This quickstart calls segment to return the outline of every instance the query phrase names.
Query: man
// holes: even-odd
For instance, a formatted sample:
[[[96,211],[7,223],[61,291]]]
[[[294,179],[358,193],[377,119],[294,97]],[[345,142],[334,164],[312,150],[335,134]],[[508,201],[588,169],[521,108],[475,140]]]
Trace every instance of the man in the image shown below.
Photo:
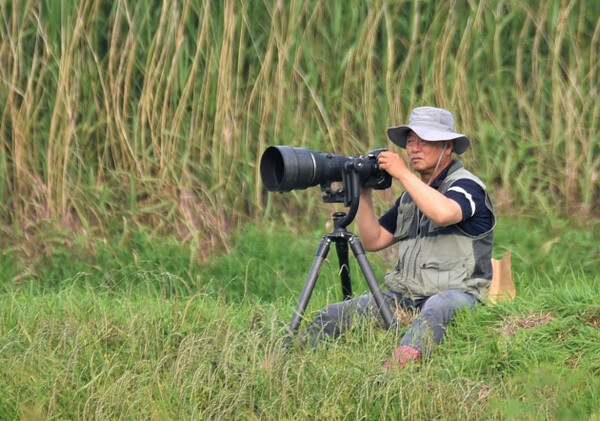
[[[379,166],[400,182],[404,191],[393,206],[379,219],[375,217],[370,189],[362,189],[360,203],[356,218],[361,240],[366,251],[378,251],[397,242],[399,255],[395,268],[384,277],[388,289],[383,292],[386,303],[393,310],[398,307],[419,309],[419,314],[403,337],[391,361],[385,366],[400,365],[430,355],[435,344],[441,341],[456,309],[473,305],[484,298],[492,278],[491,258],[495,217],[491,201],[481,180],[466,170],[462,163],[453,160],[451,153],[462,154],[471,144],[467,137],[454,131],[453,115],[445,109],[430,107],[419,107],[412,111],[409,124],[388,129],[388,136],[392,142],[406,150],[410,165],[418,176],[411,171],[400,156],[390,151],[381,152],[378,159]],[[381,317],[371,293],[354,299],[326,306],[304,333],[314,342],[324,337],[335,337],[348,327],[353,315]]]

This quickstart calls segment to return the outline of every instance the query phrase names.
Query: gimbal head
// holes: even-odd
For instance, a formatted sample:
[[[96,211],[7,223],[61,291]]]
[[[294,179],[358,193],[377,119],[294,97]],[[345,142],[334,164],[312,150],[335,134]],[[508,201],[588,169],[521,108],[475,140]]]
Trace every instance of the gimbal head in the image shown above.
[[[321,183],[320,187],[324,194],[322,199],[326,203],[342,203],[349,208],[348,212],[343,217],[334,219],[336,228],[345,228],[351,223],[356,215],[358,209],[360,196],[360,161],[349,161],[345,163],[342,173],[342,187],[336,190],[331,189],[331,180]]]

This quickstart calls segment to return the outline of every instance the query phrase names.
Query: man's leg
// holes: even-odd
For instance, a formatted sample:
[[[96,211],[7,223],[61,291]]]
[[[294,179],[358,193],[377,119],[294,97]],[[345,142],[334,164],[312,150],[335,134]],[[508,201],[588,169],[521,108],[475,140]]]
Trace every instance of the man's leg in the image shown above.
[[[372,295],[369,293],[350,300],[330,304],[324,307],[314,320],[300,336],[314,345],[319,341],[326,338],[336,338],[343,332],[349,328],[354,317],[375,317],[383,319]],[[388,290],[382,292],[387,306],[393,311],[398,305],[415,305],[411,302],[406,304],[403,296]]]
[[[415,320],[400,342],[400,346],[405,346],[418,350],[421,355],[428,356],[433,352],[433,347],[441,341],[445,334],[447,326],[454,316],[456,309],[466,306],[473,306],[477,301],[472,295],[458,290],[447,290],[434,295],[425,300],[420,306],[420,314]]]

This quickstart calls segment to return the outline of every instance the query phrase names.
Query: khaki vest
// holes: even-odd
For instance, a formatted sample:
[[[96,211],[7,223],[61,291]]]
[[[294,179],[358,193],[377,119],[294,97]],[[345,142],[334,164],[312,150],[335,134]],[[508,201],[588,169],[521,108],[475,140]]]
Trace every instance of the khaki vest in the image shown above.
[[[394,235],[395,241],[399,242],[399,256],[395,269],[385,276],[385,283],[391,289],[415,300],[431,296],[441,291],[453,289],[468,292],[480,301],[485,297],[492,278],[491,258],[493,245],[493,230],[496,219],[491,201],[486,191],[485,203],[493,217],[492,229],[478,236],[474,237],[461,230],[456,224],[446,227],[439,226],[421,213],[408,193],[404,192],[401,197],[398,212],[397,226]],[[474,181],[485,190],[485,186],[481,180],[466,170],[461,162],[455,162],[451,166],[438,191],[443,194],[447,191],[451,184],[460,179],[468,179]]]

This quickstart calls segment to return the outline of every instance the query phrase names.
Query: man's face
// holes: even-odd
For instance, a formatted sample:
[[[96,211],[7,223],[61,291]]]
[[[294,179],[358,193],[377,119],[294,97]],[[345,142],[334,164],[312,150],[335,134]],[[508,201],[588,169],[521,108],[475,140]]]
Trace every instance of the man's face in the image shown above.
[[[443,148],[445,142],[441,141],[432,142],[423,140],[413,132],[412,132],[407,136],[406,149],[411,167],[416,171],[422,173],[432,172],[435,168]],[[441,164],[443,165],[446,159],[449,159],[451,153],[449,153],[443,157]],[[446,151],[450,150],[447,146]]]

